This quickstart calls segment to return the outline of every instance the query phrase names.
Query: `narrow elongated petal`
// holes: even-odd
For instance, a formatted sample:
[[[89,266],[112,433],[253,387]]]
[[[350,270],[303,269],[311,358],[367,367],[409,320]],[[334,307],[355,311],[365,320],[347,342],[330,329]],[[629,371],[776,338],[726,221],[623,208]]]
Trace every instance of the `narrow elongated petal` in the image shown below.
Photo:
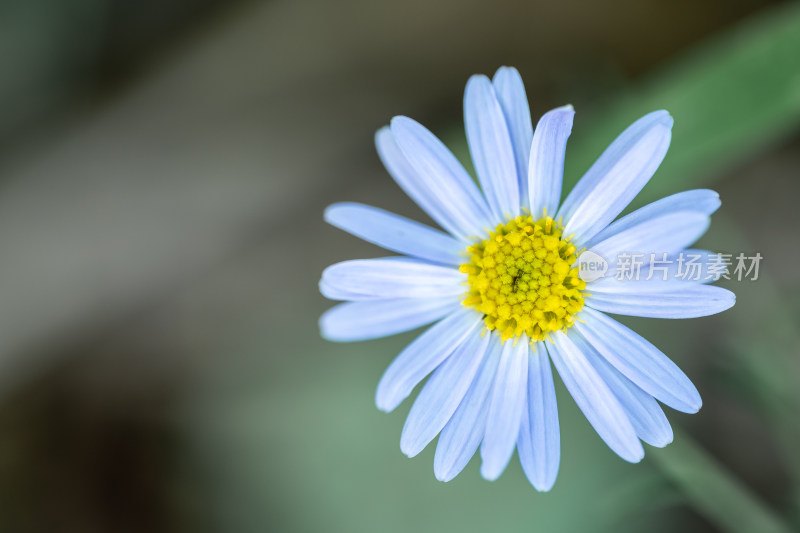
[[[612,365],[641,389],[672,408],[682,412],[693,413],[699,410],[702,404],[698,391],[686,375],[661,351],[635,332],[604,314],[585,307],[579,317],[586,322],[578,321],[574,326],[581,335]]]
[[[491,82],[486,76],[476,75],[471,77],[466,86],[464,100],[464,116],[467,139],[477,175],[495,220],[504,220],[506,215],[517,216],[520,207],[518,177],[510,132],[504,114]]]
[[[686,286],[670,292],[645,292],[637,291],[635,285],[631,284],[626,285],[632,290],[625,292],[621,290],[606,293],[596,290],[586,300],[586,305],[596,310],[614,314],[658,318],[694,318],[716,314],[732,307],[735,303],[735,295],[729,290],[714,286],[687,283]]]
[[[362,239],[392,251],[430,261],[452,265],[458,265],[464,262],[463,252],[466,245],[449,235],[420,223],[378,208],[357,203],[346,202],[331,205],[325,210],[324,219],[329,223]]]
[[[527,374],[529,339],[524,335],[516,339],[516,345],[510,340],[504,344],[500,363],[492,390],[485,435],[481,448],[481,475],[488,480],[496,480],[506,467],[513,453],[518,436],[527,393]]]
[[[556,214],[561,194],[566,143],[571,131],[575,112],[571,104],[554,110],[545,114],[540,120],[534,133],[530,152],[528,176],[529,180],[529,201],[534,219],[540,218],[545,212],[551,216]]]
[[[628,415],[633,426],[639,438],[651,445],[658,447],[663,447],[672,442],[673,434],[671,427],[658,402],[650,395],[643,391],[624,376],[609,363],[579,334],[574,334],[570,336],[614,394]]]
[[[561,331],[551,336],[555,344],[548,344],[548,352],[562,380],[579,407],[595,430],[611,449],[626,461],[637,463],[644,457],[644,451],[633,427],[625,411],[605,382],[570,338]]]
[[[674,194],[649,204],[627,215],[612,223],[587,242],[586,247],[591,249],[594,245],[646,221],[674,212],[694,211],[709,216],[715,212],[721,204],[719,196],[715,191],[704,189],[697,189]]]
[[[375,134],[375,143],[379,157],[389,173],[401,189],[424,211],[444,229],[453,236],[463,239],[468,234],[462,232],[460,224],[452,215],[453,207],[449,198],[441,198],[426,185],[430,177],[420,175],[411,165],[397,144],[389,127],[383,127]]]
[[[474,328],[468,337],[434,372],[423,388],[413,405],[404,425],[400,443],[401,450],[410,457],[417,455],[438,434],[453,415],[471,384],[486,353],[490,336],[486,335],[482,338],[480,328]]]
[[[380,258],[374,259],[344,261],[330,266],[323,271],[320,287],[322,294],[328,298],[338,300],[364,300],[382,298],[435,298],[461,294],[465,291],[462,284],[466,281],[466,276],[453,267],[442,266],[406,258]]]
[[[710,218],[702,213],[690,211],[678,211],[669,213],[643,221],[620,232],[592,246],[591,251],[605,258],[609,265],[609,271],[613,272],[620,259],[620,254],[639,255],[641,259],[649,260],[649,254],[653,252],[660,253],[669,253],[681,250],[695,242],[707,229],[710,223]]]
[[[420,381],[437,367],[464,341],[468,334],[481,323],[481,315],[473,310],[464,308],[456,311],[427,330],[410,344],[397,356],[384,373],[379,383],[376,394],[376,404],[379,409],[389,412],[395,409],[411,392]]]
[[[560,433],[554,384],[548,355],[544,342],[538,342],[535,347],[535,351],[531,349],[528,367],[528,389],[527,405],[523,415],[517,447],[521,464],[527,477],[537,491],[549,491],[555,482],[558,472],[560,460]]]
[[[350,302],[340,304],[326,311],[320,319],[321,335],[329,341],[348,342],[379,338],[411,330],[438,320],[458,309],[462,296],[426,299],[404,298]]]
[[[475,453],[484,436],[492,386],[494,382],[502,351],[499,335],[487,332],[486,337],[490,338],[488,349],[474,380],[460,404],[439,437],[434,459],[434,471],[436,478],[442,481],[449,481],[461,472]]]
[[[442,211],[459,231],[457,236],[464,238],[471,236],[482,236],[486,227],[491,219],[491,213],[484,198],[466,171],[449,150],[428,130],[412,119],[398,115],[391,120],[391,130],[395,141],[405,157],[422,181],[421,185],[437,200]]]
[[[575,245],[580,247],[610,223],[623,210],[650,179],[664,158],[670,143],[673,120],[665,110],[653,112],[641,118],[625,130],[604,152],[586,173],[567,197],[559,212],[566,222],[565,235],[575,234]]]
[[[528,207],[528,161],[533,132],[530,109],[522,80],[518,71],[512,67],[501,67],[496,73],[492,81],[497,98],[503,110],[511,137],[516,162],[520,199],[524,207]]]

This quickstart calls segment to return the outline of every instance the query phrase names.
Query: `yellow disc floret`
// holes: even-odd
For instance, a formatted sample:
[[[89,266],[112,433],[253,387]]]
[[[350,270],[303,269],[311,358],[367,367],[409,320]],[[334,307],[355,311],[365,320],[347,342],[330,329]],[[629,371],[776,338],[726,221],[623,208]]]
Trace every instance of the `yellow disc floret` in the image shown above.
[[[486,240],[467,247],[471,262],[461,265],[460,271],[468,275],[469,290],[463,304],[476,309],[485,315],[484,321],[487,329],[500,331],[503,341],[526,333],[532,342],[546,339],[551,332],[565,330],[574,324],[576,315],[584,305],[583,291],[587,285],[578,275],[576,247],[563,236],[563,226],[548,216],[535,221],[531,216],[519,216],[506,223],[498,225]]]

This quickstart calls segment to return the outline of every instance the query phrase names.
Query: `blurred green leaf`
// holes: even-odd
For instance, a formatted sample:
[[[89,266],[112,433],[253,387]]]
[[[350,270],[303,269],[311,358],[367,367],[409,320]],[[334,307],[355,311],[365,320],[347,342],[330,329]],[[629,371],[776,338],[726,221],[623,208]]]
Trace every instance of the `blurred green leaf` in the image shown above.
[[[789,504],[794,506],[794,513],[800,512],[800,456],[797,452],[800,447],[800,391],[797,387],[800,377],[800,362],[797,358],[796,348],[800,343],[800,334],[796,321],[796,315],[791,306],[792,299],[786,288],[777,285],[768,268],[762,270],[756,283],[738,283],[735,288],[740,305],[723,315],[732,333],[727,343],[729,352],[733,357],[729,364],[726,379],[729,388],[762,418],[780,451],[785,470],[794,483],[792,490],[786,497]],[[741,250],[753,250],[755,245],[745,237],[735,218],[728,217],[723,214],[715,216],[715,223],[726,236],[728,249]]]
[[[656,177],[636,200],[643,202],[696,185],[700,176],[704,182],[750,157],[794,131],[800,121],[800,4],[794,3],[767,11],[689,52],[626,93],[615,96],[613,100],[590,111],[588,119],[581,109],[568,150],[565,173],[565,191],[569,189],[616,135],[641,115],[656,109],[668,109],[675,119],[672,146]]]
[[[790,529],[746,487],[728,473],[724,467],[697,445],[693,441],[689,435],[680,431],[676,431],[674,442],[670,446],[649,455],[666,476],[688,495],[697,510],[722,530],[737,533],[790,533]]]

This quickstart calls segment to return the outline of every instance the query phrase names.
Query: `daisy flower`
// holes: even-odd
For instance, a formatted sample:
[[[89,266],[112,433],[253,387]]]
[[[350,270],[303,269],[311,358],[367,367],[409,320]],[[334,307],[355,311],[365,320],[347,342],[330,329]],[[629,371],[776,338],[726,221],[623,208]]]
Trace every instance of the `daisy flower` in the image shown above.
[[[599,437],[622,459],[636,463],[644,457],[642,442],[662,448],[672,440],[672,429],[659,403],[688,414],[699,411],[702,399],[688,377],[655,346],[607,314],[665,318],[691,318],[719,313],[735,304],[732,292],[708,284],[713,274],[698,280],[676,277],[677,258],[705,232],[720,200],[713,190],[692,190],[669,196],[615,220],[657,170],[668,149],[673,121],[667,111],[655,111],[634,122],[608,147],[561,203],[565,149],[575,113],[570,105],[547,112],[533,129],[524,86],[517,70],[503,66],[492,79],[477,74],[468,81],[463,101],[466,135],[480,188],[446,147],[429,130],[410,118],[398,116],[376,134],[377,153],[394,181],[445,231],[439,230],[377,208],[355,203],[338,203],[326,208],[326,222],[402,256],[340,262],[323,271],[319,289],[326,298],[345,301],[326,312],[320,319],[322,335],[332,341],[356,341],[387,336],[435,323],[405,348],[387,368],[377,388],[376,403],[379,409],[391,412],[430,374],[411,408],[400,438],[401,451],[413,458],[438,435],[434,461],[434,476],[445,482],[455,477],[480,448],[482,477],[494,481],[504,470],[516,450],[526,476],[537,491],[547,491],[554,485],[560,462],[560,435],[552,366]],[[631,252],[642,252],[641,274],[633,280],[618,275]],[[582,277],[579,257],[602,258],[606,272]],[[714,254],[696,250],[704,269],[711,273]],[[657,258],[670,260],[663,275],[655,275]]]

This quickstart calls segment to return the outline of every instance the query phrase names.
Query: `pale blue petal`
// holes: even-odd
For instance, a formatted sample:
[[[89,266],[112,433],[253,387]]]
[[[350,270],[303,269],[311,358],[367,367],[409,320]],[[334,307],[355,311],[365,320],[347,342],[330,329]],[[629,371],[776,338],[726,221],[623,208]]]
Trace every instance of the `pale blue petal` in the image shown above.
[[[635,226],[643,222],[672,212],[685,211],[695,211],[709,216],[715,212],[721,204],[718,193],[714,191],[705,189],[698,189],[678,193],[661,199],[645,206],[623,217],[609,225],[586,243],[586,247],[591,249],[594,245],[619,233]]]
[[[325,297],[333,300],[348,301],[373,301],[382,299],[381,297],[368,295],[357,292],[344,290],[334,284],[328,283],[325,279],[321,279],[318,286],[321,294]]]
[[[383,127],[375,134],[375,143],[380,159],[389,173],[401,189],[424,211],[446,231],[457,238],[463,239],[468,236],[468,232],[463,232],[458,220],[454,219],[451,212],[453,208],[450,199],[439,197],[436,192],[428,187],[429,176],[421,176],[410,164],[398,146],[389,127]]]
[[[557,332],[551,336],[555,344],[547,344],[548,352],[563,382],[577,404],[597,433],[615,453],[625,460],[631,462],[638,462],[644,457],[644,450],[627,415],[617,399],[600,376],[581,351],[568,336],[562,332]]]
[[[689,246],[703,235],[710,225],[710,218],[702,213],[691,211],[670,212],[654,218],[645,220],[618,233],[592,246],[591,251],[603,257],[607,260],[609,267],[608,275],[612,275],[620,259],[620,254],[637,255],[642,259],[649,261],[651,253],[659,254],[676,252]]]
[[[483,196],[463,167],[446,147],[430,131],[414,120],[403,116],[397,116],[391,120],[391,131],[398,146],[408,162],[420,178],[421,186],[425,188],[438,203],[441,210],[458,230],[457,236],[463,238],[483,236],[492,219],[489,209]]]
[[[555,391],[551,368],[544,342],[538,342],[531,351],[528,366],[528,385],[527,406],[523,413],[517,448],[522,467],[527,477],[537,491],[549,491],[554,484],[558,473],[560,461],[560,432]]]
[[[545,114],[540,120],[534,133],[530,153],[528,176],[529,182],[529,203],[534,220],[540,218],[546,213],[553,218],[556,214],[561,195],[566,144],[571,132],[575,112],[571,104],[553,110]]]
[[[428,263],[407,258],[380,258],[376,259],[351,260],[337,263],[326,268],[323,272],[319,290],[325,297],[336,300],[366,300],[380,298],[435,298],[463,294],[465,290],[466,275],[459,272],[456,268]]]
[[[485,436],[481,448],[481,474],[485,479],[494,480],[500,476],[512,456],[519,433],[527,392],[527,373],[529,342],[527,336],[523,335],[515,339],[516,345],[510,340],[504,343],[499,366],[491,394],[491,400],[487,417]]]
[[[439,263],[458,265],[465,262],[466,258],[463,254],[466,247],[464,243],[436,229],[378,208],[358,203],[346,202],[331,205],[325,210],[324,218],[328,223],[367,241],[389,250]]]
[[[491,82],[485,75],[474,75],[469,80],[466,86],[464,98],[464,121],[469,148],[477,175],[495,220],[502,221],[506,219],[506,215],[516,216],[520,210],[519,189],[516,166],[511,137],[507,123]]]
[[[612,274],[588,283],[586,291],[592,294],[596,291],[605,293],[614,292],[667,292],[679,290],[693,283],[708,283],[718,280],[725,271],[725,264],[720,254],[700,249],[688,249],[668,254],[665,261],[662,253],[656,255],[652,263],[649,255],[643,258],[643,263],[639,274],[628,278],[618,279]]]
[[[502,349],[499,335],[495,333],[485,333],[490,339],[488,351],[473,382],[453,416],[443,429],[438,440],[434,460],[434,474],[439,481],[449,481],[458,475],[469,462],[484,437],[486,422],[490,401],[490,394],[500,360]]]
[[[696,388],[685,374],[661,351],[635,332],[604,314],[585,307],[579,315],[580,319],[574,326],[606,360],[641,389],[663,403],[681,412],[696,413],[702,405],[702,401]]]
[[[639,292],[633,284],[626,285],[631,291],[602,292],[595,289],[586,300],[586,305],[596,310],[614,314],[645,317],[678,319],[703,317],[719,313],[735,305],[735,295],[729,290],[714,286],[688,283],[676,290],[669,292]]]
[[[517,171],[520,199],[523,206],[528,207],[528,162],[533,131],[529,106],[523,83],[519,73],[514,67],[501,67],[496,73],[492,81],[496,95],[505,115],[514,149]]]
[[[413,458],[426,447],[438,434],[453,415],[471,384],[487,350],[490,336],[482,335],[481,328],[474,328],[465,342],[464,342],[436,369],[423,388],[414,403],[406,420],[401,436],[400,445],[402,452]]]
[[[663,159],[670,143],[673,120],[667,112],[662,110],[653,112],[641,118],[625,130],[604,152],[586,173],[565,200],[558,213],[565,221],[565,235],[574,234],[576,246],[580,247],[610,223],[626,207],[653,175]]]
[[[411,330],[438,320],[459,308],[462,296],[424,299],[405,298],[359,301],[342,303],[326,311],[320,318],[321,335],[327,340],[339,342],[348,342],[379,338]]]
[[[569,335],[614,394],[628,415],[638,437],[652,446],[663,447],[672,442],[673,436],[672,428],[657,401],[650,395],[646,393],[624,376],[609,363],[579,334]]]
[[[428,329],[410,344],[397,356],[384,373],[379,383],[376,394],[376,404],[379,409],[389,412],[396,408],[411,392],[420,381],[442,363],[464,340],[470,332],[481,324],[482,316],[472,309],[461,308]]]

